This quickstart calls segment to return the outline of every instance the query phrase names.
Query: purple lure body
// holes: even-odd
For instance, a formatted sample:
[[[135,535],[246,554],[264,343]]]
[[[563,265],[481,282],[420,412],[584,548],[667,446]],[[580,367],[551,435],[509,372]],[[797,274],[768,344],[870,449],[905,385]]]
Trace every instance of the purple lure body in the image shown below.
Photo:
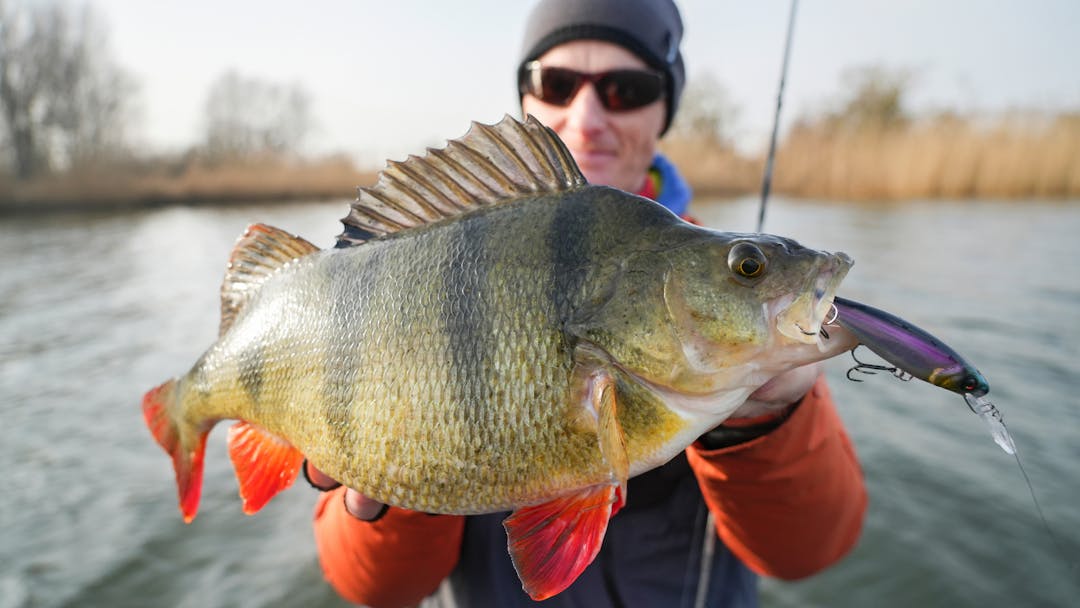
[[[903,372],[953,392],[981,397],[989,392],[989,385],[984,376],[953,349],[924,330],[890,313],[852,300],[837,297],[833,300],[838,314],[834,322],[855,335],[858,341]]]

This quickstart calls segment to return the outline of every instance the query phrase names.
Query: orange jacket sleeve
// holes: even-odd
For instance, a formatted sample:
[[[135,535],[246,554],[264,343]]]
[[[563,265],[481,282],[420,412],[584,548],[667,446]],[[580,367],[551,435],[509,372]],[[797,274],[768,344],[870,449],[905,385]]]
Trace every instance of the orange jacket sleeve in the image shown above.
[[[365,522],[352,517],[344,508],[344,487],[321,495],[315,511],[314,531],[317,549],[324,576],[340,595],[349,601],[377,608],[411,606],[432,593],[457,564],[465,519],[460,516],[430,515],[391,507],[383,517],[374,522]]]
[[[836,562],[856,544],[868,502],[861,471],[851,443],[844,430],[823,375],[787,420],[772,432],[742,444],[709,452],[696,443],[687,450],[688,459],[697,477],[707,503],[716,520],[718,534],[725,544],[752,569],[760,574],[789,579],[807,577]]]

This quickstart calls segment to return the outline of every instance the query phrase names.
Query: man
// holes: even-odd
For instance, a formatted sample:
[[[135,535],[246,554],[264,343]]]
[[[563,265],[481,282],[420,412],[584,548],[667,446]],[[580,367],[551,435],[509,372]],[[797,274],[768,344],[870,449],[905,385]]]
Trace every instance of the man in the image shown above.
[[[757,573],[791,579],[807,576],[835,562],[856,543],[867,500],[857,462],[817,364],[790,371],[760,388],[730,419],[666,465],[629,480],[627,505],[611,520],[599,556],[567,590],[544,602],[544,606],[752,606],[757,604]],[[522,108],[558,133],[590,183],[609,185],[655,199],[679,214],[685,214],[691,193],[676,171],[657,151],[657,142],[674,118],[684,81],[681,17],[671,0],[542,0],[529,16],[518,77]],[[458,606],[522,606],[534,604],[522,590],[506,550],[503,513],[467,517],[423,514],[387,507],[350,490],[336,488],[322,496],[316,509],[315,534],[325,576],[345,599],[374,606],[403,606],[417,603],[445,581]],[[306,471],[314,486],[328,489],[336,483],[314,469]]]

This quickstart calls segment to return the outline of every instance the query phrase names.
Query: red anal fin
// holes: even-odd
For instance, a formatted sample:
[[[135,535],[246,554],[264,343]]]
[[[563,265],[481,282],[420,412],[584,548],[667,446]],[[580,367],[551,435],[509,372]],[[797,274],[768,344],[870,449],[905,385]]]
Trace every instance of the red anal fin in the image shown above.
[[[181,428],[175,421],[173,414],[179,407],[175,380],[170,380],[144,394],[142,407],[145,421],[155,439],[172,460],[176,477],[180,509],[185,523],[190,523],[196,515],[200,498],[203,475],[203,462],[206,440],[209,430],[199,432],[192,428]]]
[[[508,538],[508,548],[515,568],[526,592],[536,601],[551,597],[568,587],[594,559],[600,549],[615,502],[622,500],[616,484],[605,484],[591,487],[546,503],[517,509],[503,522]]]
[[[255,514],[274,496],[291,485],[297,476],[303,461],[303,454],[287,442],[248,422],[241,421],[230,427],[228,435],[228,450],[237,475],[244,514]]]

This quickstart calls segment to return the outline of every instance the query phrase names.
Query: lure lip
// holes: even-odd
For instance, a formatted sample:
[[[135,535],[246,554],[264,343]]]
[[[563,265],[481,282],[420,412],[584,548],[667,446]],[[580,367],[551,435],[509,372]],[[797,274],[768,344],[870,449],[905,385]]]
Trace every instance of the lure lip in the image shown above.
[[[1003,417],[994,405],[982,396],[976,396],[970,393],[964,393],[964,398],[970,409],[985,421],[996,444],[1007,453],[1012,455],[1016,455],[1016,446],[1004,423]]]
[[[966,393],[976,397],[982,397],[990,391],[989,384],[985,377],[959,353],[926,331],[903,319],[884,311],[862,303],[837,296],[832,300],[837,312],[833,324],[838,325],[849,331],[865,346],[901,371],[934,385],[962,395]]]

